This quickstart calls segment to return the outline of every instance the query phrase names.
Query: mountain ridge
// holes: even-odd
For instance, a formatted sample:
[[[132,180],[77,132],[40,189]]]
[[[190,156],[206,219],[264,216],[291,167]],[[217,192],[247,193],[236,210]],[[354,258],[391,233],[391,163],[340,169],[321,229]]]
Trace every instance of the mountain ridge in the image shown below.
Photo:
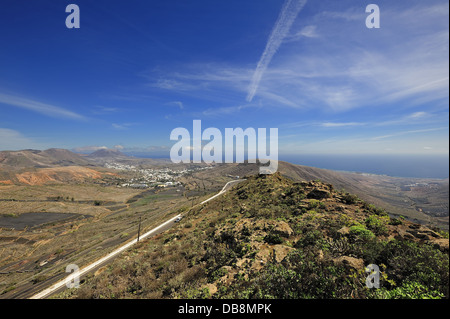
[[[12,169],[17,169],[33,167],[39,168],[44,167],[78,165],[89,165],[89,162],[81,156],[65,149],[52,148],[45,150],[30,150],[8,151],[0,151],[0,168],[5,167]]]
[[[111,158],[120,157],[120,158],[125,157],[129,157],[117,149],[100,149],[98,150],[93,152],[88,155],[87,156],[87,157],[92,158],[103,158],[107,157]]]
[[[317,181],[297,182],[276,172],[272,175],[251,175],[224,194],[202,205],[184,211],[184,218],[174,227],[162,234],[139,243],[133,251],[126,252],[109,266],[105,267],[78,289],[67,292],[58,297],[63,298],[255,298],[261,299],[310,298],[326,299],[331,298],[448,298],[448,235],[401,218],[392,218],[383,210],[363,201],[356,196],[338,191],[330,184]],[[370,290],[365,285],[367,264],[377,264],[381,272],[381,289]]]
[[[443,180],[416,178],[401,178],[377,175],[367,176],[363,174],[340,172],[279,161],[278,170],[285,175],[300,181],[319,180],[333,184],[335,188],[347,191],[357,195],[363,199],[385,209],[394,214],[403,215],[422,223],[435,223],[448,230],[449,220],[449,207],[448,203],[449,189],[448,179]],[[14,184],[20,180],[33,181],[34,176],[24,176],[24,179],[19,179],[17,174],[29,174],[39,173],[36,180],[49,181],[56,180],[69,181],[71,175],[79,181],[79,173],[87,177],[100,175],[88,169],[99,170],[105,163],[113,162],[140,167],[175,167],[180,168],[192,166],[200,166],[206,164],[174,164],[166,159],[150,159],[130,157],[117,150],[99,150],[88,155],[82,155],[74,153],[68,150],[52,148],[44,151],[36,150],[6,151],[0,152],[0,184]],[[259,173],[259,165],[248,163],[235,163],[233,164],[216,164],[210,169],[194,174],[192,178],[188,177],[180,179],[189,188],[198,189],[208,187],[209,191],[213,191],[223,186],[225,176],[233,177]],[[418,183],[417,187],[404,186]],[[59,167],[68,167],[65,169],[51,169]]]

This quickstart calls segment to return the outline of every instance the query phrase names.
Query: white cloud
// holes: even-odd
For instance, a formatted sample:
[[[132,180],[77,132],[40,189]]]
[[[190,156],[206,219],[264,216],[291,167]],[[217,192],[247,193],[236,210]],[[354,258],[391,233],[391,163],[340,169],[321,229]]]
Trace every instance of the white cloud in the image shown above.
[[[409,101],[404,107],[413,107],[433,101],[448,99],[449,76],[448,65],[448,24],[444,25],[446,14],[448,22],[448,4],[431,9],[416,6],[410,10],[383,10],[384,30],[366,33],[364,23],[365,15],[362,9],[359,13],[353,9],[346,10],[342,15],[326,13],[325,16],[341,17],[350,22],[345,23],[324,19],[323,13],[304,23],[316,23],[320,19],[323,23],[317,25],[313,32],[322,34],[319,40],[308,44],[308,49],[304,49],[304,43],[300,49],[295,43],[283,51],[283,58],[274,60],[261,81],[258,90],[258,95],[262,97],[264,91],[274,93],[290,101],[302,100],[303,106],[308,104],[338,112],[361,107],[378,105],[383,106],[393,103]],[[420,19],[417,19],[417,12],[421,12]],[[356,20],[363,21],[357,27]],[[422,17],[422,9],[427,13]]]
[[[309,25],[304,27],[293,35],[289,36],[286,37],[285,42],[291,42],[300,40],[303,38],[316,38],[320,36],[317,32],[317,26],[313,25]]]
[[[358,11],[354,8],[350,8],[345,11],[338,12],[336,11],[323,11],[320,15],[322,19],[338,19],[348,21],[365,21],[365,14],[362,9]]]
[[[447,11],[443,11],[448,5],[428,7],[424,5],[406,10],[392,8],[383,10],[383,29],[368,34],[364,24],[366,15],[363,7],[351,8],[343,12],[323,12],[311,17],[305,17],[300,30],[294,36],[312,37],[319,35],[306,49],[304,43],[290,43],[284,46],[276,58],[272,59],[280,47],[280,39],[289,40],[292,36],[286,35],[290,20],[296,17],[294,9],[290,14],[283,13],[289,6],[302,7],[303,2],[286,1],[256,69],[252,70],[246,66],[222,65],[215,63],[204,63],[190,64],[171,72],[166,72],[160,79],[150,78],[153,85],[197,98],[221,101],[221,105],[238,105],[243,92],[250,101],[258,91],[258,103],[268,108],[286,107],[309,110],[323,110],[337,113],[365,107],[379,107],[381,113],[394,104],[406,110],[431,102],[445,103],[448,98],[449,75],[448,70],[448,27],[441,23]],[[217,110],[223,114],[237,112],[242,108],[232,106]],[[417,22],[417,15],[423,8],[425,13]],[[251,85],[247,86],[249,77],[253,77]]]
[[[171,101],[173,102],[169,102],[164,105],[172,106],[176,106],[180,108],[181,111],[184,107],[183,102],[179,101]]]
[[[121,130],[125,130],[132,126],[134,126],[138,124],[136,123],[124,123],[120,124],[116,123],[113,123],[111,124],[114,129]]]
[[[108,149],[108,147],[104,146],[81,146],[83,147],[78,147],[71,149],[75,152],[82,153],[91,153],[97,151],[97,150]]]
[[[428,113],[426,112],[421,111],[413,113],[409,116],[407,117],[414,119],[418,119],[428,116]]]
[[[380,136],[373,137],[372,140],[377,140],[389,138],[404,135],[413,134],[430,132],[444,130],[448,130],[448,127],[439,127],[437,128],[433,128],[414,130],[410,130],[395,132],[394,133]]]
[[[31,139],[23,135],[19,132],[15,130],[6,128],[0,128],[0,150],[18,150],[32,148],[41,149],[46,148],[42,145],[35,142]]]
[[[93,114],[108,114],[115,113],[120,111],[120,109],[116,107],[109,107],[99,106],[95,106],[93,110],[92,111]]]
[[[365,123],[355,122],[343,122],[339,123],[333,122],[324,122],[326,123],[322,123],[321,126],[326,127],[338,127],[355,126],[360,126],[365,125]]]
[[[149,86],[167,90],[184,91],[188,91],[198,89],[198,87],[188,82],[184,82],[172,79],[165,78],[161,78],[156,81],[157,82],[152,82],[148,84]]]
[[[43,103],[25,98],[6,94],[0,93],[0,103],[18,107],[34,111],[43,114],[47,116],[59,118],[65,118],[77,120],[82,120],[86,118],[81,115],[76,113],[57,106],[52,105]]]
[[[123,124],[112,123],[112,127],[119,130],[127,129],[127,126]]]
[[[317,28],[317,26],[313,25],[308,25],[310,26],[306,26],[299,31],[296,35],[305,37],[312,38],[318,37],[318,34],[316,30]]]
[[[305,137],[299,136],[288,143],[280,143],[279,149],[280,153],[291,154],[297,153],[310,154],[431,154],[448,154],[448,136],[428,136],[423,132],[413,135],[409,133],[387,136],[384,138],[376,139],[365,137],[329,137],[317,136],[313,138],[309,136]],[[428,148],[423,148],[424,144]]]
[[[228,115],[240,112],[241,111],[248,108],[252,108],[257,107],[256,105],[246,104],[242,105],[234,106],[223,107],[213,108],[209,108],[205,110],[201,113],[201,115],[211,117],[222,115]]]

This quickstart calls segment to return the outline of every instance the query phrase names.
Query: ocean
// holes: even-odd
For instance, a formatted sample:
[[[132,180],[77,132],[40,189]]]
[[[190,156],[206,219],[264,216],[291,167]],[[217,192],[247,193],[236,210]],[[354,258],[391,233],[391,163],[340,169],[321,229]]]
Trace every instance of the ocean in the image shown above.
[[[449,177],[449,155],[339,155],[317,155],[307,154],[303,155],[295,154],[280,154],[278,155],[280,161],[285,161],[290,163],[332,170],[341,171],[386,175],[394,177],[421,178],[427,178],[444,179]],[[153,156],[145,154],[126,154],[146,158],[168,158],[168,156]]]
[[[397,177],[429,178],[444,179],[449,177],[449,155],[352,155],[285,155],[279,154],[279,160],[301,165],[309,166],[340,171],[358,172]]]

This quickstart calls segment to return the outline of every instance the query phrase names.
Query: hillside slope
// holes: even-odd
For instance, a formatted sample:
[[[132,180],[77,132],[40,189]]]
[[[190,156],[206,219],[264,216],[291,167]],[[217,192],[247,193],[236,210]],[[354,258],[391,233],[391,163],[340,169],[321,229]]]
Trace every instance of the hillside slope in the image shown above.
[[[44,151],[36,150],[6,151],[0,151],[0,169],[6,169],[15,170],[23,168],[39,168],[61,166],[88,165],[89,163],[86,159],[70,151],[64,149],[60,149],[52,148],[54,149],[42,150]]]
[[[110,162],[132,165],[141,166],[177,166],[171,162],[170,159],[164,158],[159,159],[157,158],[145,158],[130,156],[119,151],[115,149],[100,149],[86,156],[86,158],[93,163],[98,164],[104,164]]]
[[[97,167],[85,158],[68,150],[52,148],[43,151],[39,150],[3,151],[0,152],[0,185],[42,185],[52,183],[64,184],[65,183],[80,183],[94,179],[100,179],[105,173],[100,172]]]
[[[139,243],[135,249],[126,252],[111,265],[100,270],[78,289],[65,292],[60,298],[448,298],[449,245],[448,235],[402,219],[390,218],[385,211],[363,201],[353,195],[335,190],[331,184],[316,181],[296,182],[277,173],[272,175],[252,175],[220,197],[185,212],[185,216],[177,226],[158,236]],[[365,284],[366,277],[365,266],[376,263],[382,272],[380,289],[368,289]]]
[[[426,225],[430,224],[448,230],[449,214],[449,180],[402,178],[396,177],[340,172],[319,168],[293,164],[287,162],[279,161],[278,172],[297,181],[304,181],[319,180],[333,185],[335,189],[352,193],[364,200],[382,208],[386,210],[392,215],[402,215],[413,221]],[[215,166],[213,170],[207,170],[198,172],[181,180],[190,188],[207,189],[218,191],[229,178],[259,173],[259,166],[255,164],[242,163],[240,164],[223,164]],[[407,191],[403,186],[416,183],[426,185],[422,187],[415,187]]]

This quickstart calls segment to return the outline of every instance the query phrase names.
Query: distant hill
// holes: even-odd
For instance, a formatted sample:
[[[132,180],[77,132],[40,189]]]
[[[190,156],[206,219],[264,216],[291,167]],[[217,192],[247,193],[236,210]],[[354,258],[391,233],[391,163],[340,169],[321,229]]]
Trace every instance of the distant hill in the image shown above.
[[[4,151],[0,151],[0,168],[6,168],[14,170],[24,168],[46,168],[58,166],[89,165],[89,162],[81,156],[65,149],[52,148],[44,151],[36,150]]]
[[[436,225],[444,229],[449,229],[449,184],[448,179],[443,180],[412,178],[403,178],[365,174],[340,172],[294,164],[278,161],[278,171],[284,176],[291,178],[296,181],[320,181],[332,184],[336,189],[354,194],[367,201],[385,209],[392,215],[402,215],[418,223]],[[219,191],[226,181],[226,177],[233,178],[256,174],[260,171],[258,164],[242,163],[238,164],[219,164],[212,169],[201,171],[189,176],[182,178],[182,182],[191,190],[211,189]],[[415,187],[408,190],[403,186],[415,183],[426,185],[422,187]]]
[[[330,183],[337,189],[355,194],[361,198],[385,209],[394,215],[402,215],[422,224],[433,224],[445,229],[449,229],[449,182],[448,178],[444,180],[403,178],[375,175],[340,172],[294,164],[278,161],[278,172],[297,181],[305,181],[318,180]],[[38,169],[74,166],[84,166],[97,167],[109,162],[114,162],[147,168],[164,167],[180,168],[207,167],[212,168],[182,177],[181,181],[194,194],[220,190],[226,181],[237,176],[251,175],[259,173],[259,165],[246,163],[224,164],[215,164],[211,166],[204,164],[174,164],[168,159],[156,159],[132,157],[114,149],[100,149],[88,155],[77,154],[68,150],[52,148],[44,151],[36,150],[6,151],[0,152],[0,184],[10,184],[21,180],[16,174]],[[42,176],[53,176],[62,175],[61,170],[40,172]],[[62,177],[57,180],[67,181],[67,177]],[[415,184],[419,185],[415,187],[406,186]],[[71,173],[78,169],[70,169]],[[86,171],[86,176],[92,175]],[[45,177],[38,180],[46,180]]]
[[[129,157],[118,150],[114,149],[100,149],[96,151],[88,155],[89,156],[86,157],[95,159],[98,158],[107,158],[111,159],[118,158],[122,158]]]
[[[61,298],[160,298],[293,299],[346,299],[449,298],[449,258],[449,245],[448,234],[399,218],[390,217],[384,210],[366,202],[354,195],[336,190],[331,184],[316,181],[296,182],[278,173],[271,175],[251,175],[224,194],[204,204],[183,210],[183,220],[163,234],[142,241],[131,251],[125,252],[99,274],[89,279],[78,289],[67,291]],[[379,290],[366,287],[366,266],[375,264],[381,273]]]
[[[134,165],[154,166],[158,166],[165,165],[163,166],[171,165],[175,165],[168,159],[157,159],[136,157],[128,155],[116,149],[101,149],[87,155],[86,158],[90,161],[97,164],[104,164],[108,162],[114,162],[123,164]]]
[[[43,151],[39,150],[0,151],[0,185],[24,184],[31,185],[41,185],[47,183],[59,183],[82,182],[88,179],[97,179],[102,177],[101,173],[97,171],[92,163],[82,156],[65,149],[51,148]]]

